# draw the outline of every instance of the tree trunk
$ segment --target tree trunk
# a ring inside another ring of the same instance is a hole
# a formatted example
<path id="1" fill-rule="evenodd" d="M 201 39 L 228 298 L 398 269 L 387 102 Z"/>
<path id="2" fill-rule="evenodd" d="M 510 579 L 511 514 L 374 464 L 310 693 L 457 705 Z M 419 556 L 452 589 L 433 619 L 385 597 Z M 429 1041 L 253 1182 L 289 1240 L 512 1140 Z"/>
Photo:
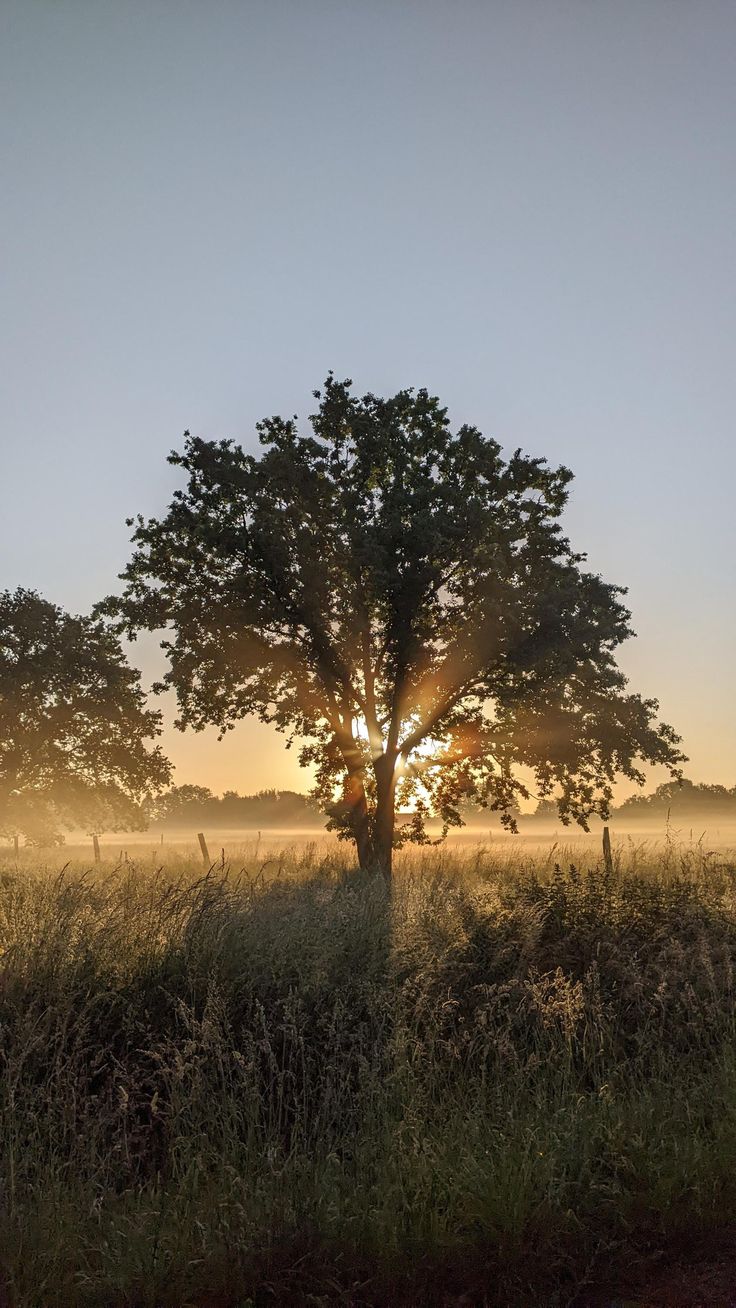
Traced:
<path id="1" fill-rule="evenodd" d="M 351 773 L 348 778 L 348 801 L 350 805 L 350 822 L 355 840 L 360 868 L 365 871 L 370 869 L 374 863 L 369 814 L 364 787 L 361 777 L 356 773 Z"/>
<path id="2" fill-rule="evenodd" d="M 388 753 L 376 761 L 375 768 L 377 788 L 377 798 L 373 838 L 375 864 L 387 880 L 391 880 L 394 830 L 395 822 L 395 786 L 396 782 L 395 759 Z"/>
<path id="3" fill-rule="evenodd" d="M 372 869 L 374 862 L 373 845 L 366 815 L 364 819 L 361 815 L 356 825 L 354 822 L 354 831 L 360 869 L 366 871 Z"/>
<path id="4" fill-rule="evenodd" d="M 356 770 L 348 775 L 346 791 L 350 814 L 349 820 L 356 846 L 360 868 L 364 871 L 380 871 L 388 881 L 392 874 L 392 860 L 395 814 L 395 760 L 384 754 L 374 764 L 376 783 L 376 807 L 372 822 L 367 803 L 363 773 Z"/>

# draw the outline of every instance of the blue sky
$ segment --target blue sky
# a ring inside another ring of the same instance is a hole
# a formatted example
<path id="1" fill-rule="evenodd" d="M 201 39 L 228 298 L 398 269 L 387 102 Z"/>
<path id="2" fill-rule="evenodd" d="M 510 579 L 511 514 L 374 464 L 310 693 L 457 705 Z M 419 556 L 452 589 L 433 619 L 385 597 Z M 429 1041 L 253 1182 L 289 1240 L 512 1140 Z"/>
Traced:
<path id="1" fill-rule="evenodd" d="M 329 368 L 376 392 L 425 384 L 448 404 L 454 421 L 473 421 L 505 444 L 569 464 L 576 474 L 566 527 L 604 577 L 627 585 L 638 637 L 620 659 L 635 688 L 660 698 L 663 714 L 683 732 L 694 778 L 736 783 L 735 605 L 736 366 L 736 5 L 709 0 L 511 1 L 225 0 L 5 0 L 0 10 L 0 122 L 2 281 L 0 420 L 3 502 L 0 518 L 0 586 L 30 585 L 68 608 L 83 610 L 112 588 L 128 554 L 126 515 L 163 509 L 175 482 L 164 456 L 185 430 L 254 443 L 253 423 L 266 413 L 310 411 L 310 394 Z M 294 760 L 266 728 L 246 725 L 221 747 L 210 737 L 166 737 L 180 780 L 207 780 L 214 786 L 303 785 Z M 157 661 L 149 641 L 138 647 L 147 677 Z"/>

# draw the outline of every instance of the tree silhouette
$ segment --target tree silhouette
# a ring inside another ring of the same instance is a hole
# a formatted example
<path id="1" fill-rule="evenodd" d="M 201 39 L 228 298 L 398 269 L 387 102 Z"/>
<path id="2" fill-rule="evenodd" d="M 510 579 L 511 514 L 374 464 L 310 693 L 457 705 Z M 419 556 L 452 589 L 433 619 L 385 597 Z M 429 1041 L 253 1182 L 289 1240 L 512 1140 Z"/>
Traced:
<path id="1" fill-rule="evenodd" d="M 56 839 L 60 826 L 84 826 L 87 830 L 119 829 L 143 825 L 139 802 L 168 782 L 171 768 L 158 747 L 150 748 L 146 742 L 160 732 L 160 714 L 145 708 L 139 673 L 128 666 L 116 634 L 99 619 L 70 616 L 34 592 L 22 589 L 0 593 L 0 828 L 6 835 L 21 834 L 45 844 Z"/>
<path id="2" fill-rule="evenodd" d="M 720 814 L 727 818 L 736 811 L 736 787 L 729 788 L 722 784 L 696 783 L 684 777 L 681 781 L 661 783 L 652 794 L 631 796 L 616 810 L 621 816 L 639 818 L 664 817 L 671 812 L 677 818 L 689 815 L 693 817 L 714 817 Z"/>
<path id="3" fill-rule="evenodd" d="M 218 798 L 207 788 L 195 785 L 174 786 L 158 798 L 150 814 L 154 821 L 184 827 L 213 825 L 216 830 L 227 829 L 289 827 L 319 823 L 319 814 L 305 795 L 289 791 L 264 790 L 251 795 L 241 795 L 231 789 Z"/>
<path id="4" fill-rule="evenodd" d="M 675 771 L 681 759 L 673 729 L 655 722 L 657 703 L 627 692 L 613 652 L 631 632 L 621 589 L 584 570 L 558 525 L 572 473 L 517 451 L 505 462 L 499 445 L 469 425 L 452 434 L 445 409 L 424 390 L 359 398 L 330 375 L 321 391 L 309 434 L 299 435 L 295 419 L 271 418 L 257 425 L 264 452 L 255 458 L 230 441 L 205 441 L 186 434 L 184 452 L 169 457 L 188 476 L 162 520 L 135 520 L 134 549 L 122 598 L 107 601 L 106 608 L 132 636 L 139 629 L 169 628 L 163 643 L 170 664 L 163 682 L 178 694 L 180 727 L 216 724 L 223 733 L 249 713 L 304 741 L 299 760 L 316 768 L 316 794 L 339 834 L 354 837 L 361 865 L 391 869 L 391 848 L 407 839 L 426 842 L 425 818 L 436 813 L 447 827 L 460 822 L 459 803 L 472 801 L 498 810 L 511 826 L 514 801 L 528 793 L 517 767 L 530 769 L 543 796 L 556 790 L 562 820 L 606 814 L 617 772 L 641 783 L 643 762 L 661 763 Z M 412 814 L 395 830 L 396 805 Z"/>

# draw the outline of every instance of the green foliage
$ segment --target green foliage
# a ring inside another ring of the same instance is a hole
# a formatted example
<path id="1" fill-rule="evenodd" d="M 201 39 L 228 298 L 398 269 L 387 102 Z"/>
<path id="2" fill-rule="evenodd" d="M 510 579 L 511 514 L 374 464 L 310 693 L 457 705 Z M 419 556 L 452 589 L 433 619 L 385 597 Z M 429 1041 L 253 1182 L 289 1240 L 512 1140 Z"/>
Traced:
<path id="1" fill-rule="evenodd" d="M 506 461 L 497 442 L 468 425 L 452 433 L 445 409 L 426 390 L 360 398 L 330 375 L 321 391 L 309 434 L 299 434 L 295 420 L 272 417 L 258 426 L 263 452 L 254 458 L 232 442 L 186 437 L 184 450 L 170 459 L 187 477 L 162 520 L 138 520 L 123 598 L 105 604 L 128 631 L 165 628 L 169 668 L 163 684 L 176 689 L 182 727 L 215 724 L 224 732 L 249 713 L 304 741 L 300 760 L 317 768 L 316 794 L 338 832 L 356 837 L 361 863 L 390 862 L 391 842 L 425 839 L 424 818 L 435 812 L 447 826 L 461 823 L 461 803 L 488 805 L 513 826 L 513 804 L 525 791 L 517 765 L 531 769 L 543 795 L 557 788 L 563 821 L 606 813 L 616 772 L 640 782 L 642 762 L 660 762 L 674 770 L 681 758 L 672 729 L 655 723 L 656 703 L 627 692 L 613 653 L 631 632 L 620 589 L 586 571 L 559 527 L 572 473 L 517 451 Z M 394 802 L 415 814 L 394 839 Z"/>
<path id="2" fill-rule="evenodd" d="M 382 881 L 310 855 L 267 883 L 256 865 L 196 881 L 173 866 L 154 872 L 130 865 L 53 877 L 32 863 L 0 877 L 0 1261 L 3 1290 L 15 1308 L 73 1308 L 259 1303 L 432 1306 L 466 1302 L 498 1307 L 567 1303 L 600 1259 L 619 1248 L 629 1259 L 716 1221 L 736 1200 L 732 1163 L 736 1139 L 734 972 L 736 961 L 736 867 L 668 848 L 658 863 L 612 873 L 498 865 L 487 849 L 462 862 L 448 855 L 405 863 L 389 895 Z"/>
<path id="3" fill-rule="evenodd" d="M 167 782 L 171 768 L 158 747 L 150 748 L 148 741 L 160 732 L 160 714 L 146 709 L 139 674 L 128 666 L 116 635 L 100 620 L 68 615 L 30 590 L 0 593 L 0 830 L 9 835 L 24 833 L 31 843 L 48 844 L 58 841 L 60 826 L 77 826 L 92 831 L 140 827 L 146 822 L 140 803 Z"/>

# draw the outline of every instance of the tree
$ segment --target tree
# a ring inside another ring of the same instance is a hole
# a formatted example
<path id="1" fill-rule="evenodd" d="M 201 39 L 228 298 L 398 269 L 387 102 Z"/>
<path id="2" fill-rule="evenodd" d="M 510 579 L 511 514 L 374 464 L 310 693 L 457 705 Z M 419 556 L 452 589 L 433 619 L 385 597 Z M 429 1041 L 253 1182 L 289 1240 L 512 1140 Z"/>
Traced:
<path id="1" fill-rule="evenodd" d="M 305 795 L 289 791 L 264 790 L 252 795 L 241 795 L 235 791 L 227 791 L 220 797 L 215 796 L 208 788 L 188 784 L 173 787 L 159 798 L 152 810 L 151 817 L 156 821 L 184 827 L 212 823 L 215 829 L 253 827 L 284 827 L 318 821 L 320 815 Z"/>
<path id="2" fill-rule="evenodd" d="M 31 841 L 48 844 L 57 839 L 60 826 L 85 826 L 88 830 L 119 829 L 145 825 L 141 802 L 169 781 L 170 766 L 159 748 L 146 743 L 160 732 L 160 714 L 145 708 L 139 673 L 128 666 L 116 634 L 100 618 L 72 617 L 30 590 L 0 592 L 0 828 L 7 836 L 22 833 Z"/>
<path id="3" fill-rule="evenodd" d="M 211 810 L 217 799 L 209 788 L 191 784 L 185 784 L 180 786 L 174 786 L 159 797 L 153 806 L 151 815 L 156 822 L 180 824 L 194 813 L 196 822 Z"/>
<path id="4" fill-rule="evenodd" d="M 540 799 L 533 814 L 535 820 L 547 822 L 553 822 L 557 820 L 558 816 L 558 806 L 552 798 L 548 797 Z"/>
<path id="5" fill-rule="evenodd" d="M 660 763 L 675 771 L 682 758 L 673 729 L 656 723 L 657 702 L 629 693 L 613 652 L 631 632 L 621 589 L 584 570 L 559 525 L 572 473 L 516 451 L 506 462 L 498 443 L 467 424 L 452 434 L 445 409 L 425 390 L 359 398 L 329 375 L 308 434 L 299 434 L 296 419 L 271 418 L 257 425 L 264 452 L 257 458 L 230 441 L 208 441 L 185 434 L 184 451 L 169 458 L 187 477 L 162 520 L 137 518 L 123 595 L 105 605 L 132 637 L 139 629 L 168 629 L 162 644 L 169 662 L 162 686 L 176 689 L 180 728 L 216 724 L 223 733 L 249 713 L 304 741 L 299 761 L 316 769 L 315 794 L 330 815 L 332 829 L 355 840 L 361 865 L 391 870 L 391 848 L 407 839 L 426 842 L 425 818 L 436 813 L 446 827 L 460 822 L 460 802 L 488 804 L 512 827 L 514 800 L 528 794 L 517 767 L 530 768 L 543 795 L 556 791 L 563 821 L 607 813 L 616 772 L 642 783 L 642 762 Z M 413 814 L 395 830 L 396 803 Z"/>
<path id="6" fill-rule="evenodd" d="M 684 777 L 681 781 L 662 783 L 651 795 L 632 795 L 616 810 L 619 816 L 643 819 L 664 817 L 671 812 L 677 817 L 691 816 L 695 818 L 721 815 L 727 817 L 736 810 L 736 787 L 730 789 L 721 784 L 695 783 Z"/>

